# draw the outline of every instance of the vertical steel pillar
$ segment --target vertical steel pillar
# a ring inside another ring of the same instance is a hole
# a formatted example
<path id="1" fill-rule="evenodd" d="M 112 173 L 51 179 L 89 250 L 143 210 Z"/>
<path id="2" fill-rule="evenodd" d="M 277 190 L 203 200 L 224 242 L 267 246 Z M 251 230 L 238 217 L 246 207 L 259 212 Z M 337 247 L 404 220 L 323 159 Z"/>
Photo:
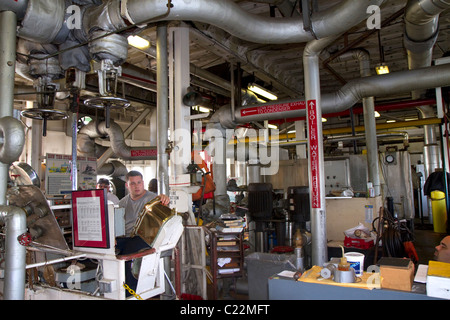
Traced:
<path id="1" fill-rule="evenodd" d="M 14 91 L 15 66 L 16 56 L 16 39 L 17 17 L 15 13 L 10 11 L 0 12 L 0 42 L 2 46 L 0 53 L 0 118 L 13 115 Z M 10 163 L 0 163 L 0 205 L 6 204 L 6 194 L 9 169 Z"/>
<path id="2" fill-rule="evenodd" d="M 169 96 L 168 56 L 167 37 L 167 25 L 163 23 L 157 26 L 157 91 L 157 150 L 158 154 L 157 161 L 157 171 L 158 189 L 159 193 L 168 195 L 169 191 L 169 176 L 168 172 L 169 164 L 169 156 L 167 152 L 168 144 L 169 112 L 168 103 L 169 99 L 168 94 Z"/>
<path id="3" fill-rule="evenodd" d="M 310 204 L 312 244 L 312 261 L 313 265 L 321 266 L 328 261 L 325 191 L 324 165 L 323 142 L 321 99 L 319 64 L 319 55 L 323 48 L 335 41 L 336 37 L 329 37 L 318 40 L 309 42 L 305 48 L 303 58 L 305 85 L 305 96 L 307 112 L 308 144 L 308 166 L 310 193 Z"/>

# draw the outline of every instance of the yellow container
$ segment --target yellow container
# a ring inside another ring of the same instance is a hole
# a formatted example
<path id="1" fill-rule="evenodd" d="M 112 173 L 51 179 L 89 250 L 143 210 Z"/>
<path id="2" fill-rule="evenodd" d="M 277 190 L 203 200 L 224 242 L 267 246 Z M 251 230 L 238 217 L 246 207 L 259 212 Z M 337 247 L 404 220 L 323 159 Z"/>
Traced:
<path id="1" fill-rule="evenodd" d="M 446 206 L 445 193 L 436 190 L 431 192 L 431 200 L 434 232 L 439 233 L 446 233 L 447 213 Z"/>

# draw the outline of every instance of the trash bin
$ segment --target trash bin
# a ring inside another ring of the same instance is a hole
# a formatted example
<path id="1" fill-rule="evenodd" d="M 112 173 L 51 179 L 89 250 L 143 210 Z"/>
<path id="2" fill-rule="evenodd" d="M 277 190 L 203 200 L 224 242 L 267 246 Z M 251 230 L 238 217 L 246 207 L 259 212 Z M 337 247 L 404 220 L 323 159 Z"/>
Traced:
<path id="1" fill-rule="evenodd" d="M 445 193 L 437 190 L 431 192 L 431 200 L 432 210 L 433 222 L 434 232 L 439 233 L 446 233 L 447 213 L 445 195 Z"/>
<path id="2" fill-rule="evenodd" d="M 256 252 L 249 255 L 245 258 L 247 265 L 248 288 L 249 296 L 249 300 L 268 300 L 269 297 L 268 292 L 268 279 L 273 275 L 285 270 L 292 271 L 296 271 L 295 264 L 296 258 L 294 254 L 290 255 L 286 254 L 275 254 Z"/>

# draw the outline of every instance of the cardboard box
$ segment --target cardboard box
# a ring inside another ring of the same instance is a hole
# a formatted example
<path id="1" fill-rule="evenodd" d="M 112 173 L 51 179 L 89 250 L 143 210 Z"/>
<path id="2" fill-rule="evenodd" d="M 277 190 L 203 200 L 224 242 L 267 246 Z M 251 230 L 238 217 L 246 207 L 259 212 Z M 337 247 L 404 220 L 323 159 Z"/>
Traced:
<path id="1" fill-rule="evenodd" d="M 409 259 L 384 257 L 379 260 L 378 265 L 380 266 L 381 288 L 386 289 L 406 291 L 411 291 L 414 279 L 414 263 Z"/>
<path id="2" fill-rule="evenodd" d="M 428 296 L 439 298 L 450 299 L 450 263 L 439 262 L 435 261 L 429 261 L 427 276 L 427 281 L 426 288 Z"/>

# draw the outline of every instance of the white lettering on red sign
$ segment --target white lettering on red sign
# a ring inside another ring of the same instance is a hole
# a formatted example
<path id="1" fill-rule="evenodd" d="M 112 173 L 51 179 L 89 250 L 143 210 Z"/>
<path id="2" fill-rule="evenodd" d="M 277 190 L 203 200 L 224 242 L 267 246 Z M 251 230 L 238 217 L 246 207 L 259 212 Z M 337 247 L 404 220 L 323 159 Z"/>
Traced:
<path id="1" fill-rule="evenodd" d="M 306 108 L 305 103 L 304 101 L 299 101 L 295 102 L 283 103 L 276 104 L 257 107 L 252 107 L 243 109 L 242 108 L 240 112 L 242 117 L 256 115 L 274 113 L 292 111 L 298 110 L 302 110 Z"/>
<path id="2" fill-rule="evenodd" d="M 139 150 L 140 149 L 136 150 L 131 150 L 131 157 L 148 157 L 157 156 L 157 149 L 143 149 Z"/>
<path id="3" fill-rule="evenodd" d="M 311 196 L 312 208 L 321 208 L 320 181 L 319 158 L 318 130 L 317 107 L 316 100 L 309 100 L 307 103 L 308 130 L 309 149 L 310 159 L 311 183 Z"/>

